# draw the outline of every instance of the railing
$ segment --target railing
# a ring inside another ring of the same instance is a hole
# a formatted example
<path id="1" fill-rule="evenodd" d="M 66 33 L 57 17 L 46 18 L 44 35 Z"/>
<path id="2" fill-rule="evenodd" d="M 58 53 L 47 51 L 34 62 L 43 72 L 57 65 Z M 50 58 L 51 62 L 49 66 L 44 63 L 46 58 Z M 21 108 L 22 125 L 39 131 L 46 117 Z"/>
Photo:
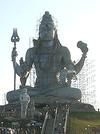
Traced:
<path id="1" fill-rule="evenodd" d="M 57 118 L 58 108 L 56 108 L 55 112 L 55 116 L 53 126 L 52 134 L 54 134 L 55 126 L 56 126 L 56 122 Z"/>
<path id="2" fill-rule="evenodd" d="M 41 134 L 45 134 L 46 125 L 48 118 L 48 112 L 47 110 L 45 117 L 44 122 L 42 127 Z"/>
<path id="3" fill-rule="evenodd" d="M 64 130 L 64 134 L 65 134 L 69 133 L 67 131 L 67 126 L 69 113 L 69 109 L 68 107 L 66 114 L 65 121 Z"/>
<path id="4" fill-rule="evenodd" d="M 64 107 L 58 107 L 58 106 L 54 109 L 53 113 L 54 111 L 54 116 L 53 118 L 50 112 L 51 111 L 46 112 L 46 113 L 44 121 L 41 132 L 41 134 L 59 134 L 57 133 L 65 134 L 69 134 L 67 131 L 67 127 L 68 123 L 67 125 L 69 113 L 69 107 L 67 110 L 66 106 Z"/>

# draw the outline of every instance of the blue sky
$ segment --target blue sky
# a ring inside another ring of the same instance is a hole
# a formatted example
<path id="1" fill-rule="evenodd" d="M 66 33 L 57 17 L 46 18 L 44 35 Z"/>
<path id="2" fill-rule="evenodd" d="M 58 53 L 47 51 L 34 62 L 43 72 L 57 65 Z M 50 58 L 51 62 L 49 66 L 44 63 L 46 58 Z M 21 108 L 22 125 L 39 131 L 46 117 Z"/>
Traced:
<path id="1" fill-rule="evenodd" d="M 18 58 L 18 61 L 21 56 L 25 57 L 25 53 L 29 46 L 29 38 L 31 37 L 35 38 L 36 37 L 36 33 L 37 25 L 39 24 L 39 20 L 44 13 L 45 11 L 49 11 L 54 17 L 57 22 L 58 35 L 62 45 L 67 46 L 71 52 L 72 58 L 73 60 L 77 60 L 81 57 L 81 53 L 76 46 L 77 42 L 80 40 L 87 43 L 89 48 L 88 58 L 96 60 L 96 70 L 99 72 L 99 47 L 100 43 L 99 37 L 100 35 L 100 0 L 47 0 L 0 0 L 0 38 L 1 36 L 0 43 L 0 63 L 1 61 L 0 73 L 1 77 L 0 78 L 0 93 L 3 94 L 10 90 L 13 90 L 13 68 L 11 60 L 11 53 L 13 46 L 13 44 L 10 40 L 12 33 L 13 28 L 15 27 L 18 29 L 18 33 L 20 37 L 20 41 L 21 42 L 17 43 Z M 98 75 L 96 77 L 97 81 L 97 94 L 99 94 L 99 90 L 98 91 L 99 85 L 99 73 L 96 74 Z M 19 86 L 19 80 L 16 85 Z M 0 104 L 2 104 L 2 100 L 1 99 Z M 99 95 L 97 97 L 99 101 Z"/>

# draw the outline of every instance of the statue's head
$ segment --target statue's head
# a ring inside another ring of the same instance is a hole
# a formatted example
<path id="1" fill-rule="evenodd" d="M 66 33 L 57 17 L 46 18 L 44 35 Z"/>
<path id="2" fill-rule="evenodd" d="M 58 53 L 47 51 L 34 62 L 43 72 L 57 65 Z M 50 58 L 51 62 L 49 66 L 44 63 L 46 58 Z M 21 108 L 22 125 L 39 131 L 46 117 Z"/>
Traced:
<path id="1" fill-rule="evenodd" d="M 50 15 L 48 11 L 46 11 L 42 18 L 39 28 L 39 36 L 40 40 L 53 40 L 55 33 L 55 27 L 54 22 L 51 15 Z"/>

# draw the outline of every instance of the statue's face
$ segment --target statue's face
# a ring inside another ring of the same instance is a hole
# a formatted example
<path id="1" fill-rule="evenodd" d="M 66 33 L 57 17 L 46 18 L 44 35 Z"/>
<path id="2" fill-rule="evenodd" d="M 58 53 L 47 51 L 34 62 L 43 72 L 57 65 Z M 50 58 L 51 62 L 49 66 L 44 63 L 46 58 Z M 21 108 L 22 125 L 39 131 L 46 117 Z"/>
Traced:
<path id="1" fill-rule="evenodd" d="M 49 41 L 53 40 L 54 36 L 54 31 L 55 33 L 54 28 L 54 27 L 53 23 L 43 23 L 45 24 L 41 24 L 39 30 L 39 36 L 41 40 L 47 41 L 51 40 Z"/>

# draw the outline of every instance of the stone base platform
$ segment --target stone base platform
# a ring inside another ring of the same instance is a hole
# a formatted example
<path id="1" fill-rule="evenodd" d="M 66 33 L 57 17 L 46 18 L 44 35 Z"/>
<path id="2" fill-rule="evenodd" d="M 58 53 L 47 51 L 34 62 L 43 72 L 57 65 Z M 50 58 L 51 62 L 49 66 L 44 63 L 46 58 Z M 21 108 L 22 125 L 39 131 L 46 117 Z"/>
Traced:
<path id="1" fill-rule="evenodd" d="M 77 101 L 81 99 L 81 93 L 80 89 L 76 88 L 69 87 L 63 86 L 56 86 L 52 88 L 41 88 L 33 87 L 35 88 L 27 86 L 22 89 L 20 89 L 13 91 L 11 91 L 7 93 L 7 99 L 8 103 L 13 103 L 18 102 L 20 101 L 19 97 L 20 99 L 20 95 L 24 88 L 27 88 L 28 94 L 29 94 L 31 99 L 33 99 L 35 103 L 44 104 L 48 104 L 57 102 L 60 103 L 68 103 L 72 101 L 73 99 L 73 101 Z"/>
<path id="2" fill-rule="evenodd" d="M 96 111 L 93 105 L 87 103 L 77 102 L 72 102 L 70 105 L 70 111 L 73 112 L 95 112 Z"/>
<path id="3" fill-rule="evenodd" d="M 95 109 L 92 105 L 84 103 L 82 103 L 80 102 L 81 98 L 81 93 L 80 89 L 70 87 L 62 86 L 56 86 L 52 88 L 41 88 L 43 89 L 39 88 L 35 87 L 35 88 L 27 86 L 26 85 L 23 89 L 19 89 L 12 91 L 8 92 L 7 95 L 8 104 L 13 104 L 17 105 L 15 104 L 20 104 L 20 95 L 24 88 L 26 88 L 28 92 L 29 96 L 30 94 L 31 101 L 34 101 L 35 105 L 38 106 L 52 105 L 53 106 L 58 104 L 65 105 L 69 106 L 70 107 L 70 111 L 73 112 L 91 112 L 95 111 Z"/>

